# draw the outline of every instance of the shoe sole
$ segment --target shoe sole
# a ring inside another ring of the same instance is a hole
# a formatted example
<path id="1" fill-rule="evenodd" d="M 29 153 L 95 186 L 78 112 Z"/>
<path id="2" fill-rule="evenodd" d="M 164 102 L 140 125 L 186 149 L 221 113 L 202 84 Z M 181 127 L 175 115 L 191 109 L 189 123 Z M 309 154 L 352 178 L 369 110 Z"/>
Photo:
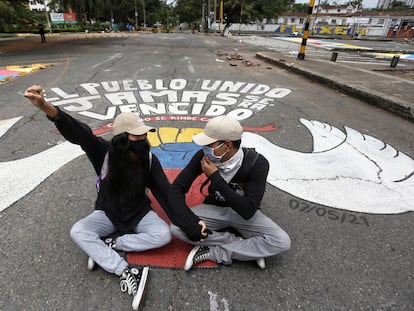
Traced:
<path id="1" fill-rule="evenodd" d="M 187 258 L 184 265 L 184 269 L 185 271 L 189 271 L 193 265 L 193 261 L 195 253 L 200 249 L 200 246 L 197 246 L 192 249 L 187 257 Z"/>
<path id="2" fill-rule="evenodd" d="M 145 267 L 142 269 L 142 273 L 139 285 L 137 290 L 137 294 L 135 295 L 133 299 L 132 306 L 133 310 L 138 310 L 140 304 L 144 293 L 149 272 L 149 267 Z"/>
<path id="3" fill-rule="evenodd" d="M 87 268 L 90 271 L 94 269 L 95 268 L 95 264 L 96 264 L 94 260 L 90 257 L 88 257 Z"/>

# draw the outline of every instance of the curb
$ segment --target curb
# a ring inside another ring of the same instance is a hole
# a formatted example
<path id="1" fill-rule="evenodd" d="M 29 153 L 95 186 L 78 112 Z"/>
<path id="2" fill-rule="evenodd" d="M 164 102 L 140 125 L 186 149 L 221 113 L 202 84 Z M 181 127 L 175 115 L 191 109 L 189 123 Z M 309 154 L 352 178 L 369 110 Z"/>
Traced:
<path id="1" fill-rule="evenodd" d="M 376 95 L 371 90 L 356 88 L 334 80 L 325 77 L 321 75 L 298 67 L 299 66 L 290 65 L 284 61 L 269 57 L 259 52 L 255 54 L 257 58 L 275 65 L 281 68 L 286 69 L 296 74 L 299 74 L 311 80 L 327 86 L 333 89 L 335 89 L 370 104 L 384 109 L 404 118 L 414 122 L 414 109 L 411 104 L 404 101 L 398 101 L 388 96 L 377 91 L 375 91 Z"/>

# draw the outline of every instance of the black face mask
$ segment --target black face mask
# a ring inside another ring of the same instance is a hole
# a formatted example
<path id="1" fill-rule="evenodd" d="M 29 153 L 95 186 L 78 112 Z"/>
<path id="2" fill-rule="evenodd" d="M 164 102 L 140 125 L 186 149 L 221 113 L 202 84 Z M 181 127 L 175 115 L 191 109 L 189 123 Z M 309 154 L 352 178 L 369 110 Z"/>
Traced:
<path id="1" fill-rule="evenodd" d="M 130 150 L 138 154 L 145 154 L 147 151 L 148 153 L 149 148 L 147 143 L 146 140 L 139 140 L 135 141 L 129 141 Z"/>

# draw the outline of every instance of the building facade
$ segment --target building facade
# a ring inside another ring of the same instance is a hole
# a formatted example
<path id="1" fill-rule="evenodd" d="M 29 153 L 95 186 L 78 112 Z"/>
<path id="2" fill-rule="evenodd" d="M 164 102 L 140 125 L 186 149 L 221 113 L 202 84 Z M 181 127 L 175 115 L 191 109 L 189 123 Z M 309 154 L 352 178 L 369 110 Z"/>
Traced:
<path id="1" fill-rule="evenodd" d="M 363 11 L 361 8 L 350 5 L 330 5 L 326 6 L 323 5 L 314 7 L 309 29 L 311 35 L 326 35 L 351 36 L 390 37 L 405 38 L 412 39 L 414 30 L 414 10 L 400 11 Z M 306 13 L 284 13 L 278 17 L 276 22 L 279 26 L 279 32 L 285 33 L 302 32 L 306 22 Z"/>

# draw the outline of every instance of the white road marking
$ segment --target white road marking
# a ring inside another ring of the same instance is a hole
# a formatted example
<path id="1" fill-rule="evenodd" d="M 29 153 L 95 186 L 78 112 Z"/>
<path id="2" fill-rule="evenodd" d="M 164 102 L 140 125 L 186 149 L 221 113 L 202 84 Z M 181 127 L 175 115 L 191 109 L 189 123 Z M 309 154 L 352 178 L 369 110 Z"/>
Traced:
<path id="1" fill-rule="evenodd" d="M 114 55 L 101 62 L 94 65 L 89 68 L 92 69 L 93 69 L 98 67 L 116 58 L 119 58 L 123 56 L 123 54 L 122 53 L 118 53 Z"/>
<path id="2" fill-rule="evenodd" d="M 63 142 L 49 149 L 29 157 L 12 161 L 0 162 L 0 185 L 0 212 L 19 200 L 35 188 L 48 177 L 66 164 L 84 153 L 80 147 L 67 142 Z"/>
<path id="3" fill-rule="evenodd" d="M 16 123 L 23 117 L 21 115 L 20 117 L 16 117 L 11 119 L 4 120 L 0 120 L 0 137 L 1 137 Z"/>

